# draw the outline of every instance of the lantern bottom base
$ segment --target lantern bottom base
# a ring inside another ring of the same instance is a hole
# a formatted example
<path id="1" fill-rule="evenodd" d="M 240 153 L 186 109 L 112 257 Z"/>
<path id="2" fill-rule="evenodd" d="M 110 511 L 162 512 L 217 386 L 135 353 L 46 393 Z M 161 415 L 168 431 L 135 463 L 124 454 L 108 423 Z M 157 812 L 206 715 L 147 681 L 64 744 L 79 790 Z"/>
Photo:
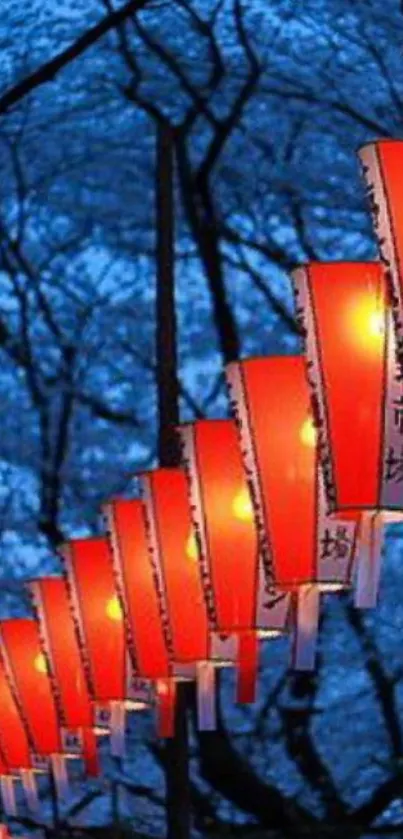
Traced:
<path id="1" fill-rule="evenodd" d="M 124 707 L 126 711 L 140 711 L 145 710 L 150 707 L 150 704 L 144 701 L 138 700 L 133 700 L 129 699 L 124 701 Z"/>
<path id="2" fill-rule="evenodd" d="M 321 581 L 314 579 L 308 580 L 294 582 L 276 583 L 276 587 L 279 591 L 293 594 L 297 594 L 300 589 L 304 587 L 311 586 L 316 586 L 321 593 L 325 593 L 341 591 L 349 591 L 352 587 L 352 582 L 349 580 L 342 581 L 338 580 L 327 580 Z"/>
<path id="3" fill-rule="evenodd" d="M 269 628 L 265 629 L 257 629 L 257 634 L 258 640 L 266 640 L 281 637 L 286 634 L 285 630 L 277 629 L 272 629 Z"/>
<path id="4" fill-rule="evenodd" d="M 397 509 L 375 506 L 362 507 L 358 508 L 354 507 L 343 507 L 341 506 L 329 511 L 328 514 L 331 519 L 335 519 L 347 521 L 354 521 L 359 523 L 363 515 L 367 515 L 380 516 L 384 524 L 393 523 L 398 523 L 403 521 L 403 505 L 401 509 Z"/>

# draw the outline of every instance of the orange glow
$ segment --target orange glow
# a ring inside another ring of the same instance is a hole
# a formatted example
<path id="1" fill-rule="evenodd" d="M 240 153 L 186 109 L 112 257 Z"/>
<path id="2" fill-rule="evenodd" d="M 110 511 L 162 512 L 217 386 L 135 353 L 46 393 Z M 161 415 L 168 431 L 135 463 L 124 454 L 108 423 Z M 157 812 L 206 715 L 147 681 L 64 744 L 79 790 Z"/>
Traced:
<path id="1" fill-rule="evenodd" d="M 254 520 L 254 514 L 253 507 L 249 491 L 247 487 L 243 487 L 235 496 L 232 505 L 232 509 L 235 517 L 241 521 L 249 522 Z"/>
<path id="2" fill-rule="evenodd" d="M 308 345 L 319 366 L 315 386 L 319 412 L 325 419 L 323 433 L 326 446 L 320 453 L 329 471 L 329 479 L 333 490 L 329 512 L 349 515 L 377 505 L 380 486 L 379 476 L 382 469 L 382 454 L 381 447 L 387 372 L 385 363 L 387 349 L 386 334 L 388 330 L 387 311 L 387 285 L 383 266 L 378 262 L 331 262 L 325 263 L 311 263 L 307 266 L 303 286 L 310 299 L 307 305 L 313 317 L 309 327 Z"/>
<path id="3" fill-rule="evenodd" d="M 34 662 L 34 666 L 38 673 L 47 674 L 48 672 L 47 662 L 45 656 L 41 653 L 35 657 Z"/>
<path id="4" fill-rule="evenodd" d="M 377 296 L 375 291 L 371 290 L 356 303 L 352 305 L 349 314 L 349 326 L 354 337 L 354 341 L 357 342 L 367 350 L 378 351 L 383 349 L 385 337 L 385 322 L 386 314 L 385 307 L 382 300 Z"/>
<path id="5" fill-rule="evenodd" d="M 110 599 L 107 603 L 106 610 L 106 614 L 111 620 L 116 621 L 120 621 L 123 619 L 123 615 L 120 603 L 118 598 L 116 595 Z"/>
<path id="6" fill-rule="evenodd" d="M 186 543 L 186 554 L 188 558 L 194 561 L 197 561 L 199 556 L 198 547 L 197 543 L 196 536 L 192 529 Z"/>
<path id="7" fill-rule="evenodd" d="M 313 418 L 308 416 L 302 425 L 300 433 L 300 438 L 302 443 L 307 446 L 312 447 L 316 446 L 317 438 L 317 433 L 316 428 L 314 424 Z"/>

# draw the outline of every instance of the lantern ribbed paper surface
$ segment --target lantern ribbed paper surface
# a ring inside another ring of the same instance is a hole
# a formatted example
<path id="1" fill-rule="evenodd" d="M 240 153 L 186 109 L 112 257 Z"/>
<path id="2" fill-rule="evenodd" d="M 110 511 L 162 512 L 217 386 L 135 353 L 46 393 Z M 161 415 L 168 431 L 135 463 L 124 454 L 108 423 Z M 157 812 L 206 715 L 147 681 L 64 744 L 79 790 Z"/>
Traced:
<path id="1" fill-rule="evenodd" d="M 228 365 L 227 376 L 234 408 L 238 419 L 245 463 L 255 505 L 260 535 L 260 544 L 269 580 L 274 581 L 280 589 L 293 591 L 303 584 L 316 583 L 324 590 L 349 586 L 350 582 L 355 530 L 350 524 L 335 521 L 326 516 L 324 489 L 310 404 L 310 394 L 305 375 L 303 356 L 255 358 Z"/>
<path id="2" fill-rule="evenodd" d="M 192 535 L 188 541 L 187 553 L 196 556 L 199 550 L 211 622 L 220 633 L 261 628 L 268 635 L 278 633 L 284 626 L 286 614 L 286 597 L 280 598 L 282 604 L 273 608 L 279 595 L 267 585 L 259 555 L 258 536 L 235 423 L 230 420 L 201 420 L 178 429 L 181 438 L 183 454 L 189 480 L 192 505 L 193 521 L 198 538 L 197 543 Z"/>
<path id="3" fill-rule="evenodd" d="M 9 767 L 13 770 L 18 770 L 22 768 L 28 769 L 32 768 L 31 754 L 30 753 L 31 749 L 26 730 L 23 723 L 8 681 L 3 662 L 0 660 L 0 718 L 1 722 L 0 731 L 0 745 L 6 761 Z"/>
<path id="4" fill-rule="evenodd" d="M 172 670 L 165 642 L 160 610 L 147 543 L 143 503 L 137 499 L 114 499 L 103 507 L 111 542 L 116 583 L 123 607 L 128 645 L 136 671 L 144 678 L 157 679 L 170 676 Z"/>
<path id="5" fill-rule="evenodd" d="M 89 692 L 93 702 L 108 704 L 110 714 L 111 751 L 115 756 L 124 757 L 125 712 L 128 708 L 137 710 L 146 708 L 149 698 L 146 687 L 133 678 L 133 673 L 125 641 L 123 614 L 115 584 L 111 549 L 108 540 L 104 538 L 75 539 L 63 546 L 61 551 L 67 576 L 70 604 L 72 610 Z"/>
<path id="6" fill-rule="evenodd" d="M 74 735 L 77 740 L 77 751 L 82 751 L 87 773 L 91 775 L 98 775 L 98 768 L 95 732 L 91 730 L 94 723 L 94 713 L 86 683 L 72 616 L 70 609 L 66 581 L 62 578 L 50 577 L 31 581 L 29 586 L 37 616 L 42 650 L 48 659 L 52 689 L 55 702 L 59 710 L 59 716 L 66 728 L 75 730 Z M 65 740 L 74 741 L 73 733 L 65 731 Z"/>
<path id="7" fill-rule="evenodd" d="M 295 621 L 293 653 L 294 666 L 302 670 L 312 670 L 314 665 L 319 613 L 319 592 L 350 587 L 355 543 L 355 526 L 350 523 L 331 520 L 326 513 L 324 483 L 319 461 L 317 439 L 310 406 L 310 393 L 306 379 L 304 359 L 299 356 L 250 359 L 228 365 L 227 374 L 233 409 L 237 418 L 245 465 L 254 502 L 259 530 L 259 543 L 269 582 L 274 583 L 280 590 L 294 592 Z"/>
<path id="8" fill-rule="evenodd" d="M 363 167 L 364 177 L 368 187 L 368 193 L 373 220 L 378 239 L 379 248 L 389 286 L 390 298 L 393 308 L 397 333 L 397 347 L 401 360 L 403 355 L 403 181 L 402 177 L 403 167 L 403 142 L 395 140 L 381 140 L 362 147 L 358 153 Z"/>
<path id="9" fill-rule="evenodd" d="M 74 539 L 64 546 L 62 551 L 69 588 L 70 599 L 88 686 L 92 700 L 102 702 L 117 700 L 124 701 L 127 697 L 127 680 L 125 643 L 122 611 L 118 599 L 113 574 L 111 554 L 107 540 L 102 538 Z"/>
<path id="10" fill-rule="evenodd" d="M 37 614 L 42 647 L 50 664 L 50 672 L 55 699 L 64 725 L 70 728 L 76 728 L 93 725 L 93 710 L 87 688 L 68 598 L 66 583 L 64 578 L 41 578 L 29 583 L 29 587 Z"/>
<path id="11" fill-rule="evenodd" d="M 297 312 L 305 337 L 308 377 L 319 434 L 321 459 L 325 477 L 326 493 L 330 511 L 359 521 L 360 535 L 360 553 L 355 605 L 366 608 L 375 605 L 379 580 L 381 548 L 380 539 L 383 525 L 387 519 L 400 518 L 403 507 L 403 412 L 403 394 L 400 370 L 396 358 L 396 344 L 392 320 L 388 307 L 388 292 L 385 274 L 380 263 L 311 263 L 293 273 L 297 302 Z"/>
<path id="12" fill-rule="evenodd" d="M 116 585 L 122 607 L 125 624 L 127 644 L 133 668 L 140 677 L 154 681 L 158 712 L 158 732 L 160 737 L 173 737 L 175 722 L 176 686 L 172 677 L 173 671 L 173 662 L 168 655 L 159 603 L 147 542 L 144 506 L 139 499 L 114 499 L 104 505 L 103 510 L 110 541 Z"/>
<path id="13" fill-rule="evenodd" d="M 258 550 L 258 536 L 235 423 L 230 420 L 202 420 L 178 427 L 182 447 L 182 452 L 189 483 L 192 515 L 195 532 L 188 540 L 187 553 L 199 559 L 211 625 L 220 632 L 227 633 L 236 632 L 238 640 L 238 700 L 243 701 L 254 701 L 258 659 L 257 633 L 261 637 L 277 636 L 284 629 L 289 607 L 288 595 L 279 593 L 268 584 Z"/>
<path id="14" fill-rule="evenodd" d="M 403 462 L 401 455 L 403 436 L 402 385 L 396 360 L 393 328 L 386 306 L 386 279 L 379 263 L 312 263 L 294 273 L 298 312 L 306 337 L 307 369 L 320 436 L 320 447 L 330 510 L 342 513 L 344 517 L 356 517 L 364 510 L 401 510 L 403 506 Z"/>
<path id="15" fill-rule="evenodd" d="M 41 650 L 38 627 L 34 620 L 18 618 L 0 622 L 0 638 L 2 655 L 9 684 L 27 732 L 32 739 L 34 750 L 41 756 L 49 756 L 63 752 L 57 713 L 53 698 L 46 660 Z"/>
<path id="16" fill-rule="evenodd" d="M 149 548 L 153 567 L 167 646 L 173 661 L 193 665 L 199 660 L 203 661 L 210 657 L 210 643 L 206 609 L 198 564 L 193 555 L 188 551 L 189 540 L 193 532 L 185 473 L 181 469 L 161 468 L 142 475 L 143 483 Z"/>
<path id="17" fill-rule="evenodd" d="M 143 492 L 148 544 L 166 644 L 170 658 L 175 664 L 175 672 L 197 679 L 198 718 L 199 726 L 207 730 L 215 727 L 214 667 L 234 662 L 233 637 L 221 638 L 209 625 L 198 559 L 189 547 L 194 535 L 185 471 L 178 468 L 160 468 L 142 475 Z"/>

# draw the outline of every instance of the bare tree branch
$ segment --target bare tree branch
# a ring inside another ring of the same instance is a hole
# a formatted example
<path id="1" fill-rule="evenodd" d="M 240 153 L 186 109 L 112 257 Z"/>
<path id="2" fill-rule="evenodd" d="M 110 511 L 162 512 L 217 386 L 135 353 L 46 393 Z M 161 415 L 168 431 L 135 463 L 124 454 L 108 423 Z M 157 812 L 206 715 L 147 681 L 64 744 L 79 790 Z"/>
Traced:
<path id="1" fill-rule="evenodd" d="M 121 23 L 144 7 L 150 0 L 130 0 L 119 9 L 110 13 L 95 25 L 89 29 L 67 48 L 42 65 L 32 73 L 0 96 L 0 114 L 4 114 L 21 101 L 24 97 L 43 84 L 54 81 L 59 72 L 97 42 L 101 38 Z"/>

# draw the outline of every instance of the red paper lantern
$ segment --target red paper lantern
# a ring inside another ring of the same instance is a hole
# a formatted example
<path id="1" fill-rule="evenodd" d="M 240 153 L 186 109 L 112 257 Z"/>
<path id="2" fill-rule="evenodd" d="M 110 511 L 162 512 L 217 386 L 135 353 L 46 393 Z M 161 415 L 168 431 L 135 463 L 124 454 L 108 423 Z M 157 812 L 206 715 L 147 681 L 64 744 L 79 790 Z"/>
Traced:
<path id="1" fill-rule="evenodd" d="M 41 650 L 38 626 L 35 620 L 19 618 L 0 621 L 0 638 L 1 652 L 9 685 L 27 734 L 34 751 L 42 757 L 50 759 L 51 766 L 60 796 L 66 797 L 68 785 L 64 759 L 65 753 L 60 728 L 61 724 L 53 698 L 46 659 Z"/>
<path id="2" fill-rule="evenodd" d="M 169 656 L 166 644 L 158 597 L 154 582 L 153 572 L 149 556 L 143 504 L 139 499 L 113 499 L 103 506 L 103 510 L 110 540 L 116 584 L 125 619 L 126 639 L 134 670 L 141 677 L 155 682 L 159 708 L 159 719 L 158 728 L 160 736 L 172 736 L 174 732 L 174 717 L 175 697 L 174 664 Z"/>
<path id="3" fill-rule="evenodd" d="M 20 775 L 22 780 L 28 804 L 32 810 L 36 810 L 38 805 L 34 775 L 34 768 L 29 741 L 15 701 L 10 689 L 3 663 L 0 659 L 0 717 L 1 721 L 0 736 L 0 751 L 2 766 L 0 773 L 4 777 L 1 781 L 1 785 L 4 809 L 8 814 L 16 815 L 16 807 L 12 775 Z"/>
<path id="4" fill-rule="evenodd" d="M 387 307 L 387 289 L 385 276 L 381 266 L 375 263 L 312 263 L 294 273 L 298 313 L 305 335 L 308 376 L 319 433 L 320 452 L 324 471 L 327 497 L 330 511 L 346 519 L 360 520 L 364 553 L 359 563 L 357 605 L 373 605 L 379 573 L 379 532 L 386 517 L 400 517 L 403 507 L 403 424 L 400 418 L 403 393 L 400 371 L 397 364 L 393 325 Z"/>
<path id="5" fill-rule="evenodd" d="M 54 700 L 58 709 L 59 718 L 63 724 L 62 733 L 67 750 L 77 738 L 77 751 L 82 751 L 87 773 L 92 776 L 99 774 L 95 733 L 92 729 L 95 723 L 93 706 L 87 688 L 73 621 L 70 610 L 66 583 L 63 578 L 49 577 L 31 581 L 28 585 L 32 597 L 38 623 L 41 647 L 49 666 L 49 672 Z"/>
<path id="6" fill-rule="evenodd" d="M 282 591 L 297 593 L 301 633 L 296 634 L 301 650 L 297 657 L 298 665 L 309 670 L 312 665 L 313 642 L 317 624 L 318 592 L 350 587 L 354 547 L 355 527 L 351 523 L 336 521 L 327 517 L 322 473 L 320 468 L 316 432 L 310 408 L 310 394 L 305 375 L 303 356 L 283 356 L 285 357 L 253 358 L 228 365 L 226 372 L 233 406 L 238 422 L 245 465 L 256 513 L 260 547 L 268 579 Z"/>
<path id="7" fill-rule="evenodd" d="M 257 668 L 257 638 L 278 636 L 284 629 L 288 610 L 288 596 L 277 592 L 268 584 L 258 550 L 258 538 L 253 509 L 243 465 L 236 426 L 232 420 L 202 420 L 182 426 L 178 429 L 182 444 L 183 457 L 188 476 L 194 527 L 197 542 L 192 532 L 188 540 L 187 553 L 196 559 L 200 556 L 203 583 L 212 626 L 220 633 L 238 633 L 239 657 L 243 656 L 247 646 L 253 657 L 248 660 L 246 672 L 240 668 L 239 696 L 253 698 L 255 677 Z"/>
<path id="8" fill-rule="evenodd" d="M 214 667 L 226 664 L 233 659 L 233 652 L 227 642 L 210 630 L 198 561 L 189 549 L 189 540 L 193 531 L 185 472 L 178 468 L 161 468 L 142 474 L 142 480 L 146 519 L 147 537 L 165 638 L 170 658 L 177 665 L 182 665 L 183 676 L 197 677 L 199 692 L 199 724 L 211 728 L 214 724 Z"/>
<path id="9" fill-rule="evenodd" d="M 93 701 L 111 707 L 111 747 L 114 755 L 123 756 L 124 740 L 125 710 L 128 707 L 145 708 L 145 702 L 138 699 L 138 685 L 133 682 L 133 675 L 125 643 L 123 616 L 114 581 L 111 551 L 107 540 L 103 538 L 75 539 L 66 544 L 61 551 L 66 573 L 71 607 L 89 692 Z"/>
<path id="10" fill-rule="evenodd" d="M 34 620 L 18 618 L 0 621 L 0 640 L 2 654 L 9 683 L 22 718 L 31 737 L 34 749 L 42 757 L 63 753 L 60 731 L 60 725 L 52 694 L 49 677 L 47 663 L 40 646 L 38 627 Z"/>
<path id="11" fill-rule="evenodd" d="M 6 762 L 12 771 L 17 771 L 21 769 L 33 769 L 33 764 L 31 756 L 31 747 L 27 735 L 6 675 L 3 662 L 0 660 L 0 718 L 1 722 L 0 735 L 0 747 Z"/>
<path id="12" fill-rule="evenodd" d="M 377 235 L 380 252 L 389 286 L 390 298 L 394 313 L 397 333 L 397 347 L 401 360 L 403 355 L 403 270 L 402 266 L 403 252 L 403 184 L 402 180 L 403 162 L 403 142 L 395 140 L 383 140 L 363 146 L 359 153 L 368 190 L 373 221 Z"/>

